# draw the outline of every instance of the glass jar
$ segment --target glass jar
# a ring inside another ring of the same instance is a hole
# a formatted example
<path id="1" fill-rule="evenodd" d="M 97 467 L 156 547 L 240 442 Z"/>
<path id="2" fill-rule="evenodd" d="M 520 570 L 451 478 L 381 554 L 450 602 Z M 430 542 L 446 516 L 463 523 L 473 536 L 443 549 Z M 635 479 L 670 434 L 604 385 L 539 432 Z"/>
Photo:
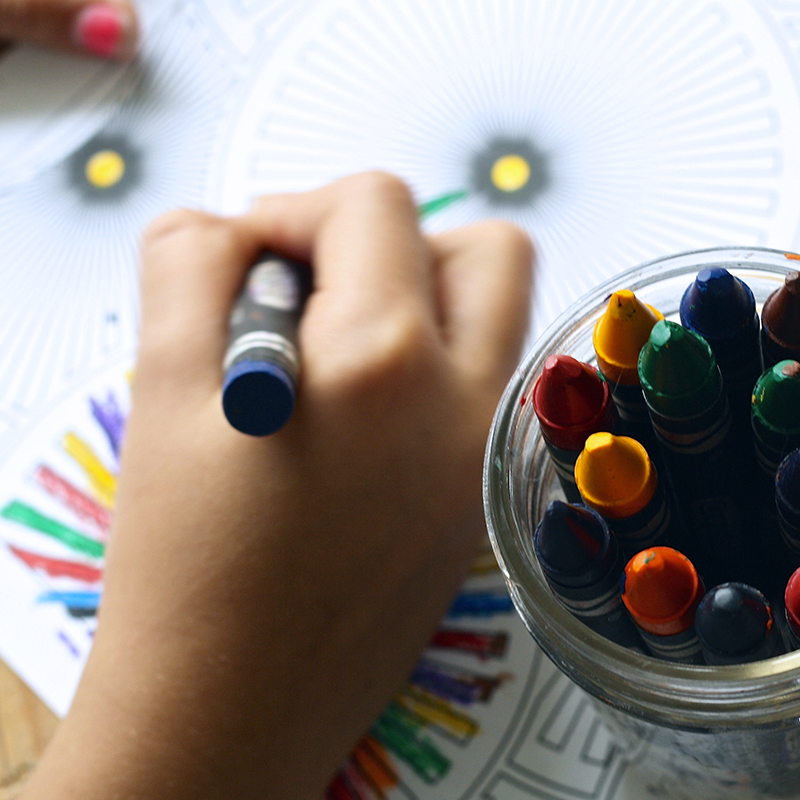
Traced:
<path id="1" fill-rule="evenodd" d="M 531 536 L 549 501 L 562 495 L 530 400 L 532 387 L 549 355 L 564 353 L 595 364 L 591 333 L 613 290 L 628 289 L 675 321 L 683 292 L 703 267 L 722 266 L 744 281 L 754 292 L 759 313 L 766 298 L 783 283 L 785 275 L 800 268 L 797 256 L 763 248 L 716 248 L 675 255 L 646 263 L 606 281 L 566 310 L 545 332 L 514 374 L 498 407 L 487 444 L 483 482 L 484 504 L 490 538 L 517 610 L 536 642 L 564 673 L 593 697 L 602 715 L 623 748 L 642 751 L 642 740 L 650 740 L 637 766 L 650 785 L 659 787 L 658 796 L 692 800 L 800 797 L 800 651 L 745 665 L 713 667 L 684 665 L 659 660 L 624 649 L 597 634 L 573 617 L 553 596 L 535 557 Z"/>

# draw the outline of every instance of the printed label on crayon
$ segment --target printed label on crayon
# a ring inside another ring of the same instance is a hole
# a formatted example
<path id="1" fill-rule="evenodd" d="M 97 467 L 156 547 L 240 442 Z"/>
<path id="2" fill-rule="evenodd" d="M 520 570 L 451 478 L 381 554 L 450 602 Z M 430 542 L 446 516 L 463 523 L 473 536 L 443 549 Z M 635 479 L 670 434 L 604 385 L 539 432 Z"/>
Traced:
<path id="1" fill-rule="evenodd" d="M 673 662 L 705 664 L 699 640 L 693 626 L 681 633 L 667 636 L 659 636 L 640 629 L 641 634 L 654 656 Z"/>
<path id="2" fill-rule="evenodd" d="M 255 266 L 249 274 L 246 288 L 249 296 L 256 304 L 288 311 L 296 309 L 300 303 L 300 287 L 296 276 L 283 259 L 266 260 Z"/>
<path id="3" fill-rule="evenodd" d="M 276 354 L 282 357 L 293 371 L 298 368 L 299 356 L 298 351 L 294 344 L 281 335 L 267 331 L 253 331 L 236 339 L 226 351 L 223 368 L 227 370 L 233 363 L 246 355 L 252 361 L 271 360 Z M 269 351 L 267 353 L 257 351 Z"/>

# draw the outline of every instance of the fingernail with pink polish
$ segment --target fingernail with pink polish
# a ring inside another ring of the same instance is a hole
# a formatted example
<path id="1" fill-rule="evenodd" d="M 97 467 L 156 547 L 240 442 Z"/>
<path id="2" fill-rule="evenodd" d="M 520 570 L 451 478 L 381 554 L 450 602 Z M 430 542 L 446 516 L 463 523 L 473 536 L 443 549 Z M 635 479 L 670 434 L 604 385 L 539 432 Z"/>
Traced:
<path id="1" fill-rule="evenodd" d="M 125 9 L 109 3 L 97 3 L 84 8 L 76 17 L 73 28 L 73 39 L 79 47 L 89 53 L 108 58 L 118 58 L 132 55 L 135 45 L 135 26 L 132 14 Z"/>

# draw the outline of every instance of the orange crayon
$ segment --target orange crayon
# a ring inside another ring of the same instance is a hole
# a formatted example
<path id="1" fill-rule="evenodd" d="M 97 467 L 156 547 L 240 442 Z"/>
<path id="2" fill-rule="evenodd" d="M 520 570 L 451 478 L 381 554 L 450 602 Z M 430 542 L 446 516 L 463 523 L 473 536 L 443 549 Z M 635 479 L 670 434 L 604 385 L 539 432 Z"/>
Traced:
<path id="1" fill-rule="evenodd" d="M 666 660 L 686 663 L 705 664 L 694 624 L 695 612 L 705 593 L 704 586 L 693 565 L 685 555 L 669 547 L 656 547 L 644 550 L 631 559 L 625 569 L 622 588 L 622 599 L 653 655 Z"/>

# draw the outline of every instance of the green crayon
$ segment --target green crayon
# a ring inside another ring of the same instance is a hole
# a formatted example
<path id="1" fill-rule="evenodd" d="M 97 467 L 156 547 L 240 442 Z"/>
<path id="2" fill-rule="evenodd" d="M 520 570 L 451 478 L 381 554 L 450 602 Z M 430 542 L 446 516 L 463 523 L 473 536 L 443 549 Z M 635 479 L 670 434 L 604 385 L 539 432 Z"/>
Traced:
<path id="1" fill-rule="evenodd" d="M 667 471 L 674 502 L 688 535 L 685 550 L 709 585 L 730 580 L 748 581 L 752 576 L 752 550 L 755 543 L 748 540 L 755 536 L 754 515 L 748 489 L 751 476 L 748 458 L 750 443 L 739 441 L 732 425 L 731 414 L 719 369 L 710 346 L 702 337 L 674 322 L 662 320 L 656 324 L 640 354 L 638 367 L 640 380 Z"/>
<path id="2" fill-rule="evenodd" d="M 788 453 L 800 446 L 800 362 L 792 360 L 783 360 L 764 372 L 756 383 L 753 391 L 751 420 L 759 469 L 767 476 L 771 487 L 779 464 Z"/>

